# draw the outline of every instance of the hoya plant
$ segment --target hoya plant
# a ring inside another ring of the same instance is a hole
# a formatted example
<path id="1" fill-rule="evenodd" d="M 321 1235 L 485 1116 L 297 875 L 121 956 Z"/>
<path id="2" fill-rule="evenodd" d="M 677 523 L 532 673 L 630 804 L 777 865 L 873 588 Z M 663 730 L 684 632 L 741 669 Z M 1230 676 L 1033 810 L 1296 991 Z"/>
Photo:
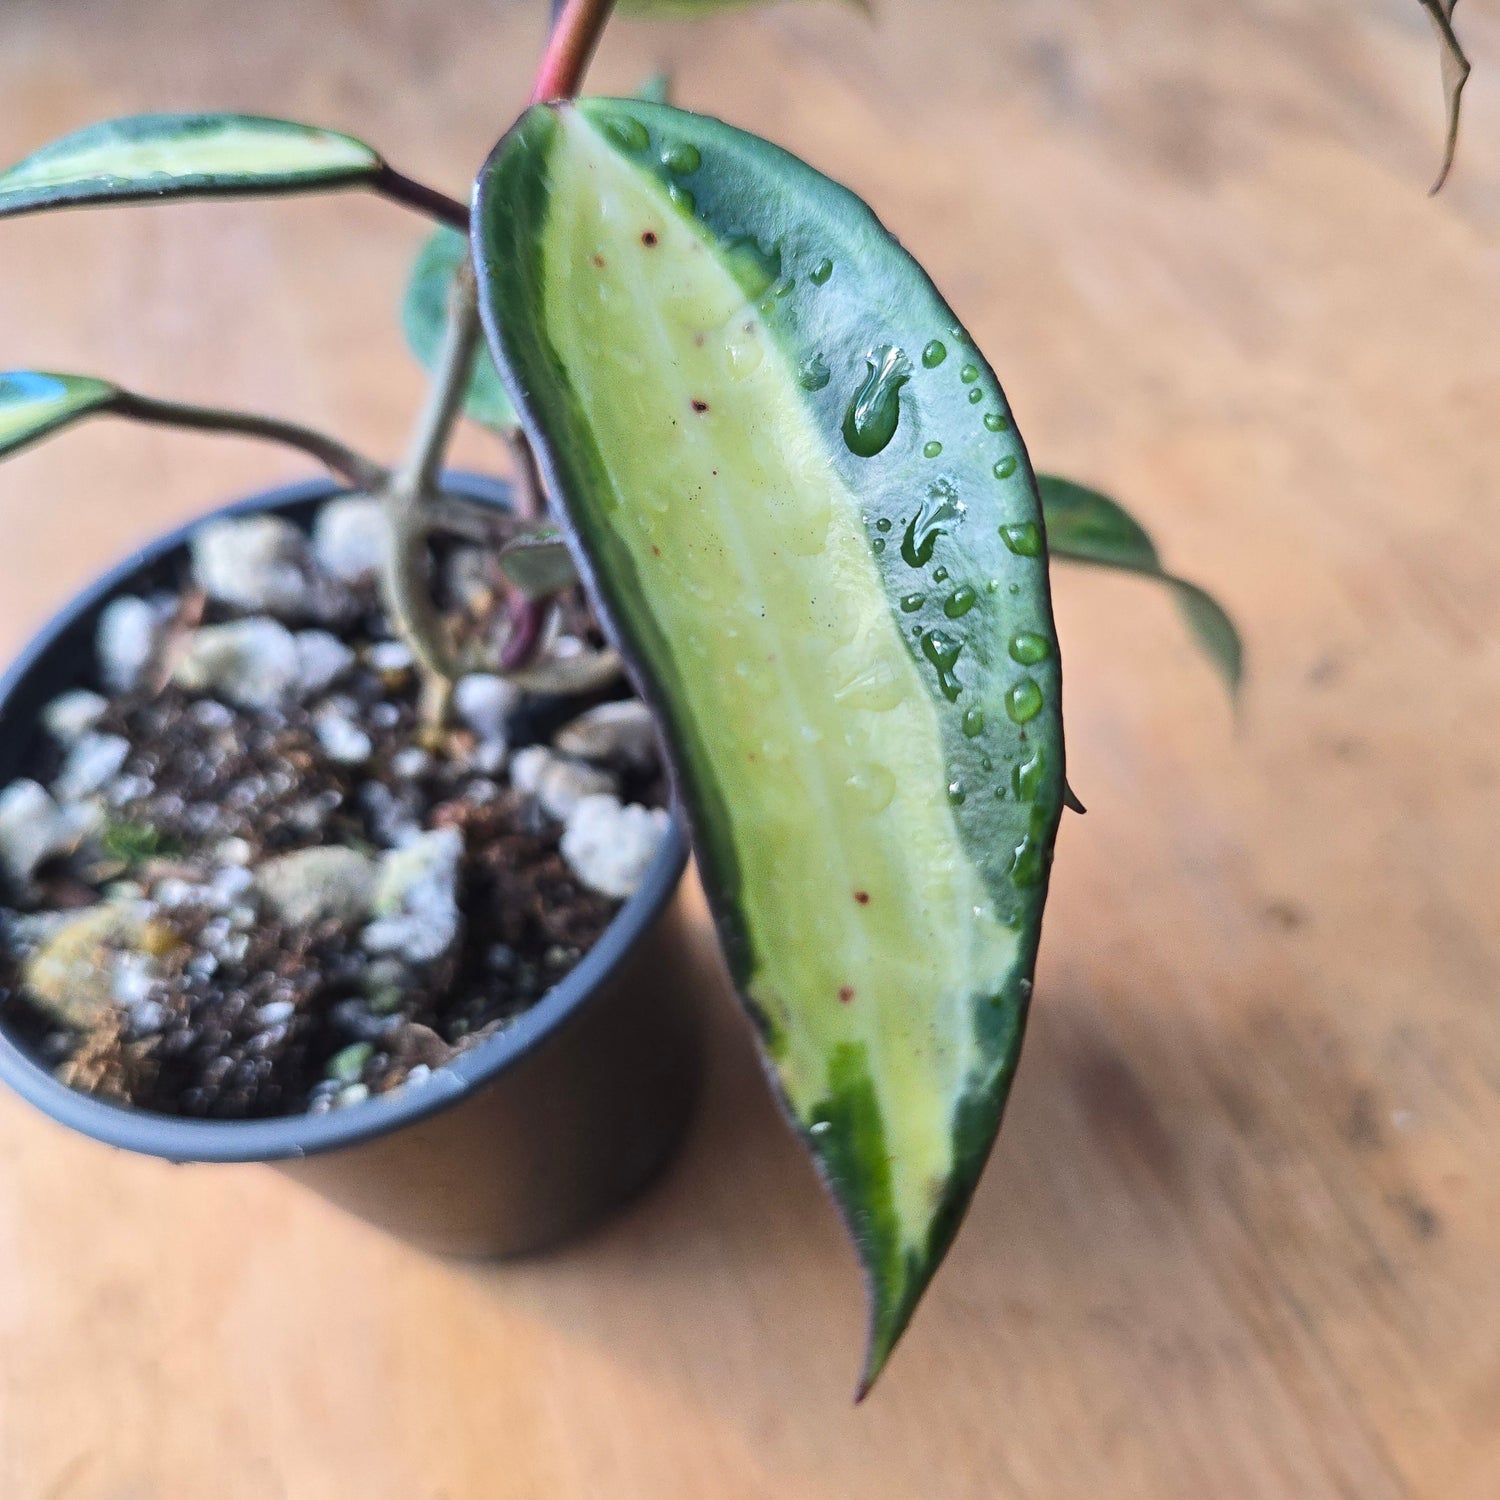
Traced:
<path id="1" fill-rule="evenodd" d="M 1233 694 L 1243 661 L 1236 628 L 1208 593 L 1166 571 L 1147 533 L 1103 493 L 1035 470 L 991 364 L 920 266 L 854 194 L 764 138 L 670 105 L 658 80 L 629 100 L 576 97 L 612 0 L 570 0 L 558 10 L 530 103 L 478 172 L 470 207 L 411 179 L 358 139 L 302 123 L 230 114 L 137 115 L 67 135 L 0 175 L 0 216 L 139 202 L 368 190 L 433 219 L 401 309 L 407 338 L 433 379 L 404 461 L 384 463 L 293 420 L 162 400 L 91 375 L 15 370 L 0 377 L 0 457 L 94 415 L 252 435 L 301 448 L 352 488 L 381 498 L 387 522 L 386 602 L 425 672 L 424 711 L 440 725 L 453 678 L 478 667 L 555 691 L 585 691 L 618 669 L 619 653 L 660 721 L 727 959 L 782 1103 L 841 1208 L 868 1278 L 869 1330 L 862 1391 L 880 1371 L 957 1230 L 992 1144 L 1021 1051 L 1055 835 L 1069 793 L 1050 563 L 1061 558 L 1161 580 Z M 484 511 L 443 491 L 442 456 L 462 412 L 505 440 L 524 529 L 500 557 L 510 588 L 507 635 L 480 661 L 433 604 L 430 541 L 439 531 L 485 535 Z M 564 657 L 549 651 L 551 611 L 581 579 L 613 649 Z M 1463 71 L 1447 0 L 1424 0 L 1444 38 L 1453 120 Z M 713 0 L 638 0 L 626 10 L 708 11 Z"/>

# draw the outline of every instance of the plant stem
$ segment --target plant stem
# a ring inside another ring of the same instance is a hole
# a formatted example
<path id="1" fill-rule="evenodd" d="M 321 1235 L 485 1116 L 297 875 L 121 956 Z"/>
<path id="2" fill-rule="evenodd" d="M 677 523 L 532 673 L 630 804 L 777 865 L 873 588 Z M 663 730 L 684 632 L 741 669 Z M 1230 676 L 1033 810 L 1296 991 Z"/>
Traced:
<path id="1" fill-rule="evenodd" d="M 122 390 L 107 408 L 115 414 L 148 423 L 257 437 L 297 448 L 312 455 L 338 476 L 361 490 L 378 491 L 389 479 L 388 469 L 327 435 L 301 425 L 266 416 L 154 399 Z"/>
<path id="2" fill-rule="evenodd" d="M 430 677 L 451 681 L 458 674 L 437 609 L 432 602 L 428 572 L 428 539 L 432 524 L 429 502 L 435 488 L 449 437 L 463 406 L 478 345 L 477 293 L 472 268 L 466 260 L 454 279 L 448 322 L 425 409 L 420 420 L 406 465 L 388 482 L 383 495 L 390 532 L 385 579 L 387 600 L 397 625 Z M 433 701 L 439 715 L 445 705 L 441 694 Z"/>
<path id="3" fill-rule="evenodd" d="M 614 0 L 568 0 L 558 14 L 533 89 L 531 100 L 534 104 L 573 97 L 577 93 L 588 65 L 613 8 Z"/>
<path id="4" fill-rule="evenodd" d="M 388 164 L 383 164 L 380 173 L 371 184 L 374 190 L 393 200 L 401 203 L 465 233 L 469 226 L 469 212 L 464 204 L 397 171 Z"/>

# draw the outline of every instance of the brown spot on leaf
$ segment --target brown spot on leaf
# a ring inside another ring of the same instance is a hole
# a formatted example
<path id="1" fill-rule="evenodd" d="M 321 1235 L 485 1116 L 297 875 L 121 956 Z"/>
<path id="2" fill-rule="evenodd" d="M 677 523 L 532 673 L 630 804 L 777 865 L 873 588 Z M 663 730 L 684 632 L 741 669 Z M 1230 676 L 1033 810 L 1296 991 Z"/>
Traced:
<path id="1" fill-rule="evenodd" d="M 870 901 L 870 895 L 867 891 L 859 890 L 854 893 L 855 900 L 862 905 L 868 905 Z"/>
<path id="2" fill-rule="evenodd" d="M 647 248 L 657 246 L 658 240 L 658 236 L 653 230 L 647 230 L 641 234 L 641 241 Z"/>
<path id="3" fill-rule="evenodd" d="M 709 404 L 705 401 L 699 398 L 694 398 L 691 403 L 694 411 L 701 414 L 709 411 Z"/>
<path id="4" fill-rule="evenodd" d="M 592 263 L 596 268 L 603 269 L 606 263 L 602 256 L 596 253 L 591 257 Z"/>
<path id="5" fill-rule="evenodd" d="M 839 1003 L 848 1004 L 855 998 L 855 991 L 853 987 L 846 985 L 840 988 L 838 992 Z"/>

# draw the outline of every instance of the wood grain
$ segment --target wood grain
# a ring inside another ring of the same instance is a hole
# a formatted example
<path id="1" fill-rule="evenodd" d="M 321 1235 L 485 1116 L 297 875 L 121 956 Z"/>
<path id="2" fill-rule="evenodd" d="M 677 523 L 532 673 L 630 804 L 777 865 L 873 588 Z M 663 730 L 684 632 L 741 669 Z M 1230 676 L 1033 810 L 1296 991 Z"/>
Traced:
<path id="1" fill-rule="evenodd" d="M 394 1245 L 258 1169 L 179 1169 L 109 1154 L 0 1099 L 0 1492 L 9 1500 L 545 1497 L 549 1500 L 1012 1500 L 1488 1499 L 1500 1492 L 1500 862 L 1494 828 L 1500 787 L 1500 420 L 1500 22 L 1480 5 L 1461 17 L 1476 68 L 1459 168 L 1442 199 L 1425 198 L 1442 137 L 1435 54 L 1415 0 L 1073 0 L 1051 5 L 885 0 L 874 28 L 837 6 L 791 5 L 687 28 L 620 24 L 606 41 L 595 83 L 619 90 L 669 60 L 683 101 L 770 134 L 862 191 L 925 262 L 995 361 L 1040 463 L 1110 487 L 1152 524 L 1171 564 L 1221 590 L 1248 633 L 1253 676 L 1239 732 L 1165 602 L 1143 585 L 1078 571 L 1058 575 L 1073 783 L 1092 810 L 1065 827 L 1030 1040 L 1008 1124 L 955 1253 L 873 1400 L 850 1408 L 861 1321 L 856 1272 L 831 1212 L 768 1102 L 742 1027 L 716 989 L 712 1092 L 681 1162 L 647 1198 L 602 1232 L 552 1259 L 503 1269 L 438 1263 Z M 296 412 L 394 455 L 420 392 L 389 315 L 420 228 L 391 206 L 348 198 L 141 210 L 8 223 L 0 234 L 0 363 L 95 369 L 159 394 Z M 224 106 L 303 116 L 355 132 L 455 193 L 521 98 L 545 7 L 488 0 L 275 0 L 247 11 L 193 0 L 11 0 L 0 13 L 0 158 L 111 111 Z M 0 471 L 0 644 L 11 650 L 70 590 L 138 539 L 226 494 L 297 473 L 295 461 L 245 445 L 99 424 Z M 499 453 L 471 435 L 462 456 L 497 466 Z"/>

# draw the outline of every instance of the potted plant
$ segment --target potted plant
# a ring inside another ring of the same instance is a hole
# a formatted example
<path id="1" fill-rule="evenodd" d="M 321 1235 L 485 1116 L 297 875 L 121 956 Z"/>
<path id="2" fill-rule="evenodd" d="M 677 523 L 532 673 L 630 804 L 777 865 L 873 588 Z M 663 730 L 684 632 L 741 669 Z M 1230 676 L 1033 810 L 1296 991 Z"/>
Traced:
<path id="1" fill-rule="evenodd" d="M 610 0 L 569 0 L 558 12 L 530 106 L 494 149 L 467 208 L 401 174 L 364 143 L 302 124 L 229 115 L 140 117 L 80 131 L 0 175 L 0 216 L 89 204 L 369 188 L 437 220 L 406 297 L 406 332 L 434 377 L 406 462 L 393 470 L 295 422 L 149 399 L 96 378 L 25 371 L 0 377 L 0 457 L 93 414 L 252 434 L 305 449 L 338 480 L 256 498 L 151 546 L 68 608 L 0 687 L 0 859 L 8 880 L 0 1073 L 49 1114 L 102 1139 L 175 1158 L 276 1161 L 354 1209 L 441 1249 L 535 1247 L 574 1229 L 643 1180 L 682 1129 L 695 1079 L 694 1029 L 672 906 L 689 826 L 724 948 L 781 1100 L 846 1216 L 870 1286 L 869 1388 L 955 1233 L 998 1126 L 1021 1046 L 1056 826 L 1067 804 L 1051 558 L 1126 569 L 1165 580 L 1232 690 L 1242 670 L 1235 627 L 1207 593 L 1166 573 L 1147 534 L 1098 491 L 1034 472 L 999 382 L 919 266 L 852 194 L 764 140 L 653 98 L 577 99 Z M 502 433 L 512 452 L 511 487 L 441 471 L 448 435 L 463 409 Z"/>

